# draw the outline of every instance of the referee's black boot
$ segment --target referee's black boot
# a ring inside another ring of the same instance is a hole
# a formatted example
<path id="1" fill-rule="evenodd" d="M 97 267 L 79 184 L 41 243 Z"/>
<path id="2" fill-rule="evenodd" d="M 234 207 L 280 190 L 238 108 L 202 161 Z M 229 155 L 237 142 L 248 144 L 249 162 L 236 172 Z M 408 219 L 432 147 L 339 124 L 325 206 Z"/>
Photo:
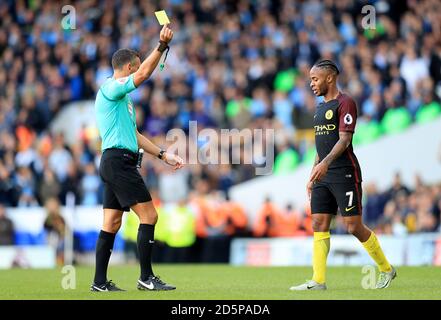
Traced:
<path id="1" fill-rule="evenodd" d="M 110 280 L 101 285 L 97 285 L 94 283 L 91 285 L 90 290 L 96 292 L 118 291 L 127 291 L 117 287 L 112 281 L 113 280 Z"/>
<path id="2" fill-rule="evenodd" d="M 177 287 L 164 283 L 158 276 L 150 275 L 146 281 L 142 281 L 140 278 L 138 281 L 137 287 L 139 290 L 156 291 L 160 291 L 175 290 L 176 288 Z"/>

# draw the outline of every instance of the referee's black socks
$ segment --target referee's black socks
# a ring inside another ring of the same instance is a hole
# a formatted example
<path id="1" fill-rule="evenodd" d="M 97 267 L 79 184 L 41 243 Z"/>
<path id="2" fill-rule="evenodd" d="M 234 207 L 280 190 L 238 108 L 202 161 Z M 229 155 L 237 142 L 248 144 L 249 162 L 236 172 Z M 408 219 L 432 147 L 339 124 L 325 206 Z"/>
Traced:
<path id="1" fill-rule="evenodd" d="M 141 272 L 141 280 L 146 281 L 150 275 L 153 275 L 153 272 L 151 264 L 152 250 L 154 243 L 154 232 L 155 226 L 148 224 L 140 224 L 139 226 L 137 240 Z"/>
<path id="2" fill-rule="evenodd" d="M 100 285 L 104 284 L 107 280 L 107 270 L 114 243 L 115 238 L 115 234 L 111 233 L 101 230 L 97 241 L 96 248 L 96 264 L 94 282 L 96 285 Z"/>

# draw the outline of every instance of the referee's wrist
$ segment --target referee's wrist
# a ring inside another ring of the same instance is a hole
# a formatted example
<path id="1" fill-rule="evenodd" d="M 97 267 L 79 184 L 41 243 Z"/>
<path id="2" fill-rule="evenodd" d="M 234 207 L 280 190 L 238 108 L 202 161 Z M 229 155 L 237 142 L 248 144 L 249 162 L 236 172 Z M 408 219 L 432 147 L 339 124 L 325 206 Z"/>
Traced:
<path id="1" fill-rule="evenodd" d="M 162 40 L 159 41 L 159 45 L 157 49 L 157 50 L 162 53 L 169 48 L 169 46 L 167 42 Z"/>

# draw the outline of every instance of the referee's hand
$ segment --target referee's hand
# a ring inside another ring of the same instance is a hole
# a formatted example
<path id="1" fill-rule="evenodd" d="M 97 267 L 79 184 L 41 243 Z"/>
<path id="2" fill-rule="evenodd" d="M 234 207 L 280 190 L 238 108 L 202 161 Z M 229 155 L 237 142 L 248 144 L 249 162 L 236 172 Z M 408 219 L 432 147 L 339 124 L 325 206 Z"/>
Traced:
<path id="1" fill-rule="evenodd" d="M 168 43 L 172 40 L 173 36 L 173 32 L 169 26 L 169 24 L 164 24 L 164 25 L 160 32 L 160 41 L 164 41 L 164 42 Z"/>
<path id="2" fill-rule="evenodd" d="M 169 165 L 175 167 L 172 169 L 176 170 L 181 168 L 184 166 L 184 162 L 182 158 L 174 154 L 169 153 L 165 152 L 163 156 L 163 161 Z"/>

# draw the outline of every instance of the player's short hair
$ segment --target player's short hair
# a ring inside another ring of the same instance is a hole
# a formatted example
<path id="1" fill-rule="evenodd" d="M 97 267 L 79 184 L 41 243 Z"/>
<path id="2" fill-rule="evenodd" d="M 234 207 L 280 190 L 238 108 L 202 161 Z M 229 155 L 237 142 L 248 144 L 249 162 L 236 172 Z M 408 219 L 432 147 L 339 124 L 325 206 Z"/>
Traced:
<path id="1" fill-rule="evenodd" d="M 112 59 L 112 65 L 113 69 L 118 69 L 122 68 L 125 64 L 129 63 L 135 60 L 136 57 L 140 58 L 140 56 L 138 52 L 134 50 L 130 49 L 123 48 L 118 50 L 113 54 Z"/>
<path id="2" fill-rule="evenodd" d="M 314 65 L 314 67 L 326 69 L 330 70 L 336 73 L 337 76 L 340 72 L 339 69 L 335 63 L 333 61 L 329 60 L 323 60 L 316 62 Z"/>

